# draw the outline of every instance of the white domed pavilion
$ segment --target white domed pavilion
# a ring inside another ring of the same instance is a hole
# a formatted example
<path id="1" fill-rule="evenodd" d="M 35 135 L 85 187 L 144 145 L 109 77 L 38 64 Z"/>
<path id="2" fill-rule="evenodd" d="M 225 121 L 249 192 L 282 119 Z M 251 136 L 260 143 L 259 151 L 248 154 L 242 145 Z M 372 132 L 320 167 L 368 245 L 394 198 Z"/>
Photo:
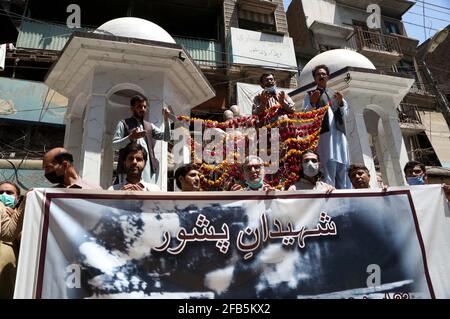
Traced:
<path id="1" fill-rule="evenodd" d="M 352 50 L 344 49 L 336 49 L 334 50 L 329 50 L 317 55 L 306 64 L 302 70 L 300 74 L 300 80 L 299 87 L 302 87 L 311 83 L 314 81 L 312 74 L 312 70 L 318 65 L 325 64 L 329 69 L 331 74 L 346 67 L 354 67 L 370 69 L 375 70 L 376 68 L 372 62 L 367 58 L 363 55 Z"/>
<path id="2" fill-rule="evenodd" d="M 59 59 L 49 73 L 45 82 L 48 86 L 69 99 L 69 105 L 65 116 L 66 132 L 64 147 L 74 155 L 75 165 L 82 178 L 106 188 L 110 185 L 113 173 L 114 153 L 112 147 L 112 136 L 119 121 L 130 116 L 130 100 L 133 95 L 140 94 L 148 97 L 150 106 L 146 120 L 161 128 L 163 127 L 162 107 L 170 107 L 174 115 L 189 115 L 192 108 L 215 96 L 214 90 L 199 68 L 182 46 L 176 44 L 171 35 L 155 23 L 139 18 L 125 17 L 108 21 L 91 33 L 75 32 L 67 43 Z M 167 187 L 167 142 L 157 141 L 154 149 L 156 157 L 161 160 L 156 182 L 164 191 Z"/>
<path id="3" fill-rule="evenodd" d="M 109 35 L 132 38 L 155 41 L 170 43 L 176 43 L 170 34 L 158 25 L 150 21 L 144 19 L 132 17 L 124 17 L 111 20 L 103 24 L 94 31 L 94 33 Z"/>
<path id="4" fill-rule="evenodd" d="M 371 184 L 372 188 L 377 188 L 375 165 L 373 158 L 377 156 L 384 182 L 392 186 L 405 185 L 405 179 L 403 175 L 403 167 L 408 160 L 406 148 L 398 121 L 397 106 L 409 90 L 414 80 L 410 77 L 377 70 L 373 63 L 363 55 L 349 49 L 335 49 L 318 54 L 305 65 L 301 72 L 299 79 L 299 88 L 290 93 L 298 110 L 302 109 L 304 96 L 310 90 L 314 88 L 314 82 L 312 71 L 316 66 L 324 64 L 329 68 L 330 76 L 327 86 L 335 91 L 341 91 L 349 106 L 349 112 L 345 118 L 346 134 L 349 146 L 350 159 L 351 163 L 364 163 L 369 170 L 371 177 Z"/>

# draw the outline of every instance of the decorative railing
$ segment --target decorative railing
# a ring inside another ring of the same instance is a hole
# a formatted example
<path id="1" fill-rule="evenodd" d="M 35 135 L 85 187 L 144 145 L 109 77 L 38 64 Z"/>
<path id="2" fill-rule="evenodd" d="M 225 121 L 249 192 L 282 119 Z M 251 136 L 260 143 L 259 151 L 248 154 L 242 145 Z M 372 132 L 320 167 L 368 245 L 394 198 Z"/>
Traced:
<path id="1" fill-rule="evenodd" d="M 351 34 L 347 40 L 347 46 L 354 50 L 358 51 L 365 50 L 369 50 L 381 52 L 386 52 L 396 54 L 402 54 L 399 42 L 397 37 L 384 34 L 377 32 L 372 31 L 364 30 L 360 27 L 355 27 L 355 31 Z"/>
<path id="2" fill-rule="evenodd" d="M 65 26 L 47 23 L 39 23 L 32 21 L 24 20 L 20 26 L 16 47 L 22 48 L 52 50 L 58 51 L 62 50 L 64 46 L 74 31 L 93 31 L 93 29 L 70 29 Z M 223 49 L 221 42 L 215 40 L 184 37 L 174 37 L 175 42 L 184 46 L 197 64 L 202 65 L 206 65 L 217 66 L 223 63 L 222 53 Z"/>
<path id="3" fill-rule="evenodd" d="M 417 124 L 422 124 L 422 122 L 420 114 L 418 110 L 417 105 L 408 103 L 400 103 L 398 110 L 397 108 L 399 120 L 400 123 Z"/>
<path id="4" fill-rule="evenodd" d="M 174 37 L 174 40 L 179 44 L 183 46 L 189 53 L 196 63 L 202 65 L 219 66 L 222 64 L 223 48 L 221 42 L 214 40 L 193 38 L 183 37 Z"/>

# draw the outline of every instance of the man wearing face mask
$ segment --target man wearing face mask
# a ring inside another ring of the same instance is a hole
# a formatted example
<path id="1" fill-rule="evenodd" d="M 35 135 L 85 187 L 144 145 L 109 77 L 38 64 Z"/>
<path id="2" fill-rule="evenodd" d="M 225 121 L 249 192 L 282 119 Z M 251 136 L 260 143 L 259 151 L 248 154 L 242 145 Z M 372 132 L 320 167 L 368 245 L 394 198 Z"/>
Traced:
<path id="1" fill-rule="evenodd" d="M 265 174 L 264 169 L 264 162 L 259 156 L 249 155 L 245 160 L 243 164 L 244 181 L 247 186 L 243 186 L 240 184 L 235 184 L 231 187 L 231 191 L 243 190 L 250 191 L 276 191 L 273 187 L 266 183 L 264 181 Z"/>
<path id="2" fill-rule="evenodd" d="M 16 272 L 16 267 L 19 248 L 18 238 L 19 239 L 23 221 L 23 206 L 19 209 L 16 207 L 19 205 L 20 195 L 20 190 L 16 184 L 6 181 L 0 182 L 0 268 L 0 299 L 13 297 Z"/>
<path id="3" fill-rule="evenodd" d="M 305 94 L 303 108 L 304 112 L 322 108 L 329 104 L 329 107 L 323 118 L 320 134 L 320 138 L 317 151 L 322 160 L 321 170 L 323 174 L 324 181 L 329 184 L 334 186 L 338 189 L 347 189 L 351 188 L 351 183 L 348 177 L 347 172 L 349 164 L 349 158 L 348 144 L 346 136 L 344 119 L 348 112 L 348 106 L 341 93 L 333 90 L 327 87 L 330 71 L 326 65 L 317 65 L 312 72 L 317 87 Z"/>
<path id="4" fill-rule="evenodd" d="M 405 165 L 404 170 L 405 176 L 407 180 L 408 185 L 424 185 L 428 183 L 428 179 L 427 178 L 425 165 L 419 162 L 415 161 L 410 161 Z"/>
<path id="5" fill-rule="evenodd" d="M 302 169 L 300 175 L 300 180 L 289 188 L 288 190 L 318 190 L 325 191 L 328 195 L 336 188 L 322 181 L 321 180 L 321 174 L 319 168 L 320 166 L 319 155 L 312 151 L 308 150 L 302 154 Z"/>
<path id="6" fill-rule="evenodd" d="M 263 73 L 260 78 L 260 84 L 263 89 L 258 95 L 256 95 L 253 101 L 253 105 L 252 114 L 257 115 L 263 114 L 265 110 L 266 110 L 275 105 L 279 104 L 283 109 L 289 113 L 293 113 L 295 110 L 294 103 L 287 93 L 278 89 L 277 88 L 275 79 L 273 73 Z"/>
<path id="7" fill-rule="evenodd" d="M 43 156 L 43 167 L 46 179 L 52 184 L 56 184 L 55 187 L 60 188 L 67 188 L 90 189 L 100 190 L 103 189 L 99 186 L 81 179 L 73 166 L 73 156 L 64 148 L 59 147 L 50 150 Z"/>
<path id="8" fill-rule="evenodd" d="M 423 185 L 428 184 L 428 177 L 427 177 L 425 165 L 419 162 L 415 161 L 410 161 L 405 165 L 404 170 L 405 176 L 407 180 L 408 185 L 414 186 L 417 185 Z M 444 183 L 442 187 L 450 206 L 450 186 Z"/>

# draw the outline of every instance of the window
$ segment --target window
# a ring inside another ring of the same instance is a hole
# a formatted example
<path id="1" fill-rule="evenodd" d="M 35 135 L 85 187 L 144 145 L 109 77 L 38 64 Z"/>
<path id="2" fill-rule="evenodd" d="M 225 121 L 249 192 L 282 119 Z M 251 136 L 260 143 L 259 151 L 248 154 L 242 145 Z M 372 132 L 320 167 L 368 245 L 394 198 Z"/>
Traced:
<path id="1" fill-rule="evenodd" d="M 415 68 L 414 65 L 413 61 L 403 59 L 399 61 L 399 62 L 397 65 L 397 70 L 399 73 L 408 74 L 416 76 Z"/>
<path id="2" fill-rule="evenodd" d="M 276 31 L 275 21 L 274 14 L 267 14 L 249 11 L 240 9 L 239 12 L 239 28 L 245 29 L 262 32 L 267 31 Z"/>
<path id="3" fill-rule="evenodd" d="M 401 35 L 400 29 L 398 24 L 394 22 L 388 21 L 384 21 L 385 30 L 385 33 L 389 34 L 393 33 Z"/>

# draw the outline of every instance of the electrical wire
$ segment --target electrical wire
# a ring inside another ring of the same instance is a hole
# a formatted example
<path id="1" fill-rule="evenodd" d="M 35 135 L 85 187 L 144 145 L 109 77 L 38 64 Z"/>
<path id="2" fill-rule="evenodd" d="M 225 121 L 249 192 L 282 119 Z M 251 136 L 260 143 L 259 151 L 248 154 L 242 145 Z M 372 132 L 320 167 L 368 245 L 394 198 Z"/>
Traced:
<path id="1" fill-rule="evenodd" d="M 426 15 L 424 16 L 427 18 L 437 20 L 448 23 L 450 24 L 450 20 L 446 20 L 435 17 L 430 16 Z M 407 14 L 411 14 L 421 16 L 423 16 L 423 14 L 421 14 L 413 12 L 408 11 L 408 12 L 404 13 Z"/>
<path id="2" fill-rule="evenodd" d="M 449 10 L 450 12 L 450 8 L 441 6 L 436 4 L 434 4 L 421 0 L 417 0 L 415 1 L 423 4 L 423 5 L 427 4 L 425 5 L 436 7 L 442 9 Z"/>

